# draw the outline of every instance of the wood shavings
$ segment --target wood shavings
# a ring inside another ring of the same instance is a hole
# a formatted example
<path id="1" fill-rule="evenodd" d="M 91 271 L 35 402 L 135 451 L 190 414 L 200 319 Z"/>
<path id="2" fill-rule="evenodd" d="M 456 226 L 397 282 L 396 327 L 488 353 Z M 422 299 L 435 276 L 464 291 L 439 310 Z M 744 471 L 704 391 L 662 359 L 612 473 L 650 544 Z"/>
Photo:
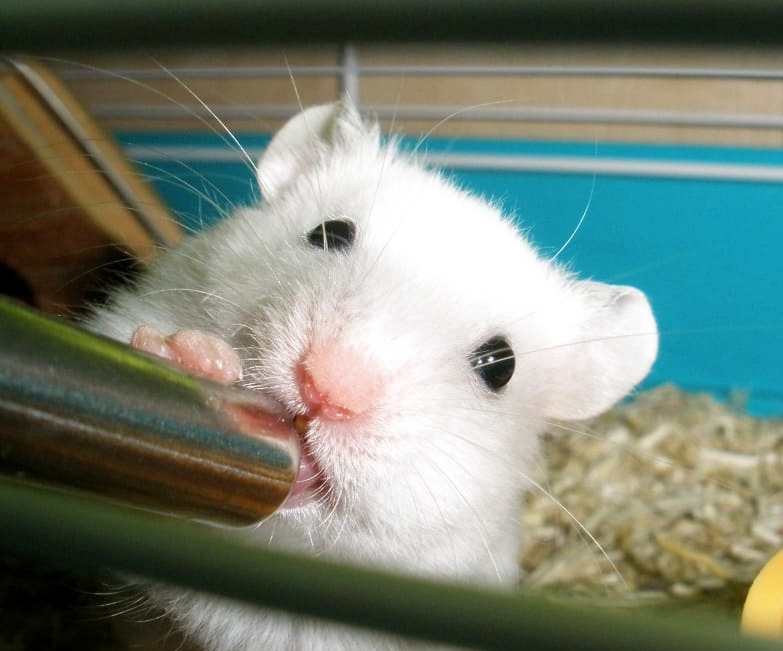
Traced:
<path id="1" fill-rule="evenodd" d="M 596 419 L 579 425 L 554 425 L 543 437 L 536 479 L 559 503 L 535 488 L 527 496 L 523 521 L 526 529 L 520 558 L 526 587 L 560 591 L 576 596 L 602 597 L 632 603 L 709 597 L 725 590 L 745 590 L 765 562 L 783 546 L 783 419 L 755 419 L 704 394 L 689 394 L 668 385 L 648 392 Z M 590 534 L 574 522 L 575 517 Z"/>

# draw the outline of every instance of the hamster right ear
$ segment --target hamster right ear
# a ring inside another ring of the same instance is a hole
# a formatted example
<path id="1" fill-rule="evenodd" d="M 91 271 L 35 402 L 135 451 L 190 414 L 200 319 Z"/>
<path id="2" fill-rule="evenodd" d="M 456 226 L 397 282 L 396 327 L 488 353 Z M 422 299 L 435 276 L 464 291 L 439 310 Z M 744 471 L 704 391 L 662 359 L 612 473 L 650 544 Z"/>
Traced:
<path id="1" fill-rule="evenodd" d="M 655 319 L 646 296 L 638 289 L 582 280 L 571 287 L 577 309 L 559 310 L 552 314 L 553 321 L 567 325 L 563 331 L 565 338 L 554 341 L 551 346 L 541 350 L 542 368 L 546 369 L 546 381 L 540 383 L 541 393 L 535 399 L 536 407 L 546 419 L 578 420 L 593 417 L 603 412 L 624 396 L 647 375 L 656 357 L 658 348 L 658 335 Z"/>
<path id="2" fill-rule="evenodd" d="M 263 196 L 267 200 L 273 200 L 304 167 L 313 161 L 323 148 L 332 146 L 337 142 L 365 130 L 355 106 L 347 98 L 340 101 L 308 108 L 292 118 L 276 133 L 263 153 L 256 167 L 257 177 Z"/>

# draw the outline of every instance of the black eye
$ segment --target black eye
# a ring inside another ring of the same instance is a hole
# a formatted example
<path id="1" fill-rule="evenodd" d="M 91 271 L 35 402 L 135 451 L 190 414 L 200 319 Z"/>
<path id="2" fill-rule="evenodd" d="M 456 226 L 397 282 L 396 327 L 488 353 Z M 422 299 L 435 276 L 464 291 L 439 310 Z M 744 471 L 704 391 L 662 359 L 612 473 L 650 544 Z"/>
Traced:
<path id="1" fill-rule="evenodd" d="M 342 250 L 350 249 L 353 244 L 356 232 L 356 228 L 353 222 L 346 220 L 328 220 L 319 225 L 307 234 L 307 240 L 310 245 L 329 251 Z"/>
<path id="2" fill-rule="evenodd" d="M 494 391 L 498 391 L 508 383 L 514 373 L 515 365 L 514 353 L 506 339 L 500 336 L 494 336 L 485 342 L 473 352 L 470 358 L 471 365 L 473 369 L 487 386 Z"/>

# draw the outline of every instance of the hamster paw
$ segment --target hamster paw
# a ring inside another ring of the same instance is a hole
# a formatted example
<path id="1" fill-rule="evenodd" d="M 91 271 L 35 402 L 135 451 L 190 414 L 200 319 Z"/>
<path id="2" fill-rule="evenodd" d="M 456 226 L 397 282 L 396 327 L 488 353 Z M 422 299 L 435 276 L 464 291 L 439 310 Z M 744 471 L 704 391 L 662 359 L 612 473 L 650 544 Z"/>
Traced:
<path id="1" fill-rule="evenodd" d="M 242 374 L 241 361 L 236 353 L 227 342 L 215 335 L 195 329 L 181 329 L 166 337 L 152 326 L 142 325 L 133 332 L 130 343 L 135 348 L 171 361 L 193 374 L 223 384 L 231 384 L 241 379 Z"/>

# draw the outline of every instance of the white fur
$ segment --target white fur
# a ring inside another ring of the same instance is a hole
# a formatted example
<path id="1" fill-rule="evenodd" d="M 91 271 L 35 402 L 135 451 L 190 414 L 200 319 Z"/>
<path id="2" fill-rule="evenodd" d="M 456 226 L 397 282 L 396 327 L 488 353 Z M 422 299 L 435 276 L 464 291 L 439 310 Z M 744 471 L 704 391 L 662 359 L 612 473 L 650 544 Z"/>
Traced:
<path id="1" fill-rule="evenodd" d="M 133 290 L 123 292 L 93 320 L 92 327 L 125 341 L 137 325 L 150 324 L 168 334 L 179 328 L 198 328 L 224 336 L 244 357 L 244 383 L 276 398 L 293 413 L 302 409 L 292 369 L 310 345 L 340 336 L 366 351 L 384 378 L 385 392 L 373 411 L 355 423 L 315 423 L 309 443 L 327 475 L 331 493 L 325 500 L 276 514 L 249 534 L 259 541 L 364 564 L 442 578 L 512 585 L 517 577 L 520 500 L 537 435 L 548 418 L 584 418 L 605 410 L 646 375 L 658 349 L 655 323 L 645 296 L 636 290 L 580 281 L 541 257 L 493 205 L 462 190 L 379 141 L 378 129 L 364 126 L 351 106 L 340 103 L 307 110 L 288 124 L 273 141 L 257 167 L 265 202 L 241 211 L 159 259 Z M 260 613 L 209 597 L 161 589 L 153 593 L 195 637 L 214 650 L 404 648 L 406 643 L 352 632 L 275 613 Z M 505 335 L 516 353 L 516 372 L 498 395 L 484 387 L 468 363 L 473 349 L 495 334 Z M 357 224 L 357 240 L 349 252 L 327 252 L 308 247 L 303 236 L 325 219 L 347 217 Z"/>

